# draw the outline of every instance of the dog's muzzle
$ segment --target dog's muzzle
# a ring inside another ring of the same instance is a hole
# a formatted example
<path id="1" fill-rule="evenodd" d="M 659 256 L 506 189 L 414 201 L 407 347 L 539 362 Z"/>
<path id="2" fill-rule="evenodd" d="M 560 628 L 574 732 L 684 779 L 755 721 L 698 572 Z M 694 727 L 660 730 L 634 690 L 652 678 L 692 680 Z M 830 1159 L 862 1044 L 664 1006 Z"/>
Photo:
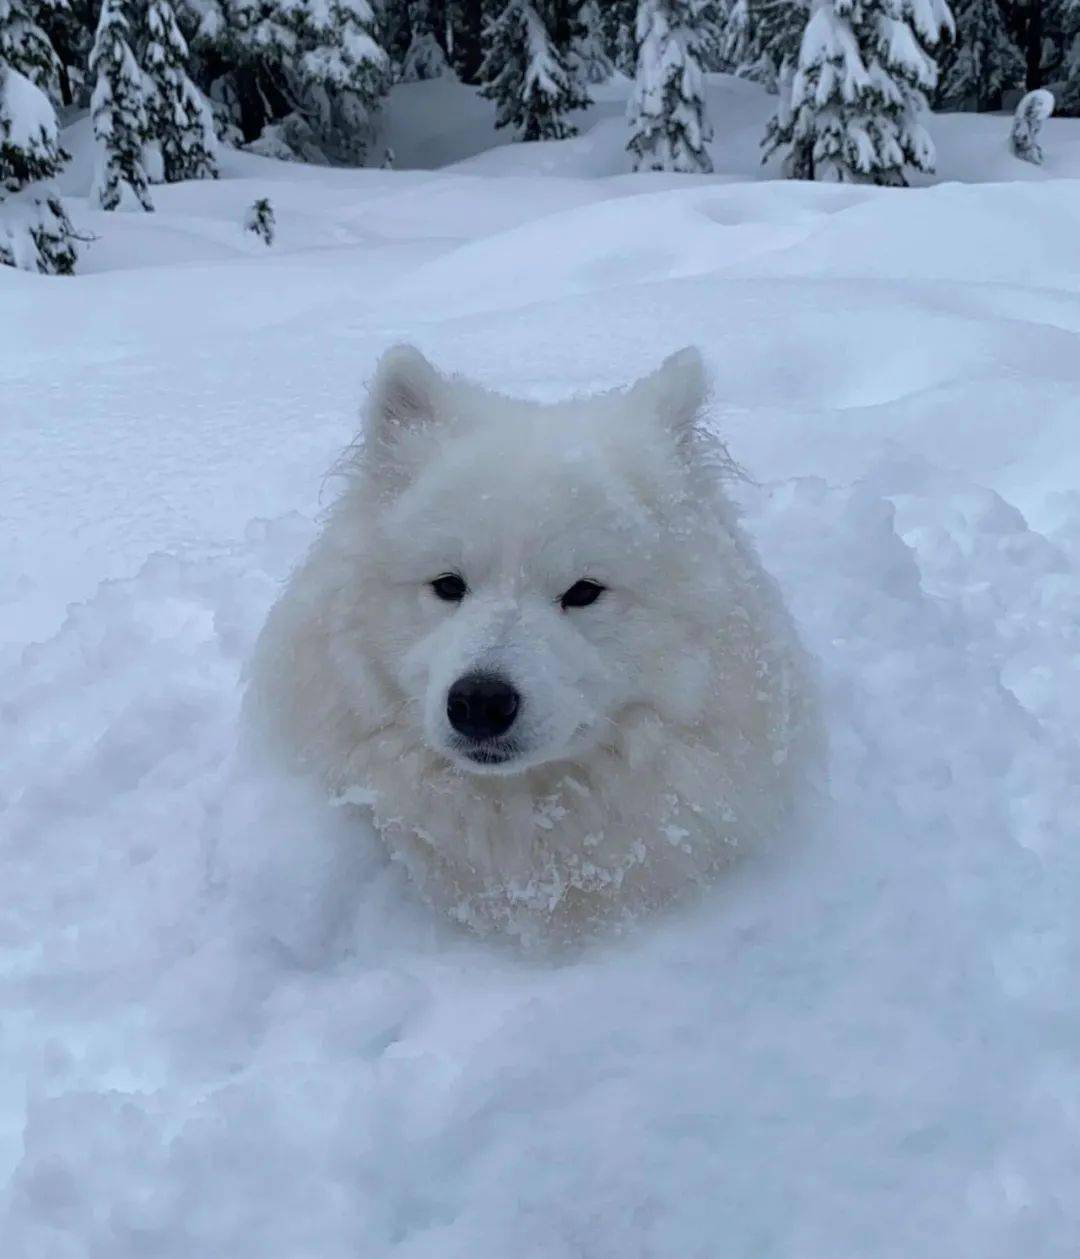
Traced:
<path id="1" fill-rule="evenodd" d="M 448 690 L 446 705 L 447 719 L 456 736 L 454 742 L 457 752 L 478 766 L 496 766 L 512 759 L 516 750 L 507 736 L 515 722 L 521 707 L 521 696 L 506 678 L 495 674 L 475 672 L 459 678 Z"/>

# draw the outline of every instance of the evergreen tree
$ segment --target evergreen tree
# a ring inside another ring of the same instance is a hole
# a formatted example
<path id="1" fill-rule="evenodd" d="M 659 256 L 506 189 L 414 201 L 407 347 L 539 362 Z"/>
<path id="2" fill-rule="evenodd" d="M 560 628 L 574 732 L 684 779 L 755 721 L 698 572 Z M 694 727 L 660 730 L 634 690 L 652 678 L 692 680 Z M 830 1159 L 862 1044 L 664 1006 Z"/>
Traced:
<path id="1" fill-rule="evenodd" d="M 637 52 L 634 32 L 638 0 L 604 0 L 600 14 L 600 28 L 604 51 L 611 62 L 619 72 L 629 77 L 633 76 L 636 68 Z"/>
<path id="2" fill-rule="evenodd" d="M 1025 65 L 1024 85 L 1030 91 L 1066 76 L 1064 65 L 1075 29 L 1075 0 L 1002 0 L 1006 24 L 1014 41 L 1019 49 Z"/>
<path id="3" fill-rule="evenodd" d="M 725 71 L 729 69 L 725 56 L 727 45 L 727 27 L 729 15 L 729 0 L 698 0 L 694 24 L 696 32 L 698 61 L 704 71 L 709 72 Z"/>
<path id="4" fill-rule="evenodd" d="M 729 24 L 726 33 L 730 58 L 736 62 L 736 72 L 772 90 L 779 90 L 782 81 L 791 82 L 809 15 L 809 0 L 737 0 L 729 15 Z"/>
<path id="5" fill-rule="evenodd" d="M 432 31 L 414 34 L 407 50 L 401 66 L 400 79 L 404 82 L 413 82 L 433 79 L 455 74 Z"/>
<path id="6" fill-rule="evenodd" d="M 1057 113 L 1068 116 L 1080 116 L 1080 0 L 1064 0 L 1064 6 L 1061 16 L 1061 42 L 1063 49 L 1061 69 L 1062 86 L 1058 100 Z"/>
<path id="7" fill-rule="evenodd" d="M 567 120 L 567 115 L 588 105 L 589 98 L 577 81 L 567 56 L 556 47 L 536 6 L 528 0 L 509 0 L 501 14 L 488 29 L 488 50 L 481 70 L 482 94 L 496 102 L 497 110 L 496 127 L 516 126 L 523 140 L 562 139 L 576 134 L 576 128 Z"/>
<path id="8" fill-rule="evenodd" d="M 307 160 L 359 162 L 364 156 L 379 101 L 390 80 L 389 58 L 375 37 L 376 17 L 369 0 L 199 0 L 204 7 L 196 43 L 200 61 L 213 67 L 213 81 L 206 84 L 210 96 L 238 125 L 244 141 L 250 143 L 262 137 L 270 144 L 285 144 Z"/>
<path id="9" fill-rule="evenodd" d="M 46 6 L 29 0 L 0 0 L 0 61 L 19 73 L 55 101 L 60 99 L 59 84 L 62 67 L 60 60 L 47 33 L 36 19 Z"/>
<path id="10" fill-rule="evenodd" d="M 208 111 L 187 72 L 188 46 L 178 26 L 170 0 L 149 0 L 146 11 L 147 40 L 144 59 L 148 78 L 154 89 L 149 102 L 149 120 L 152 133 L 160 147 L 164 178 L 170 182 L 217 177 L 216 144 Z"/>
<path id="11" fill-rule="evenodd" d="M 45 92 L 6 60 L 0 60 L 0 264 L 51 274 L 71 274 L 77 259 L 74 232 L 60 201 L 47 182 L 57 175 L 68 158 L 59 145 L 56 114 Z M 0 49 L 4 48 L 6 28 L 0 24 Z"/>
<path id="12" fill-rule="evenodd" d="M 402 81 L 419 81 L 441 77 L 454 73 L 445 54 L 445 6 L 437 6 L 433 0 L 412 0 L 409 10 L 410 28 L 410 39 L 401 63 L 400 77 Z"/>
<path id="13" fill-rule="evenodd" d="M 371 0 L 375 20 L 373 34 L 382 49 L 386 53 L 393 71 L 393 78 L 397 78 L 397 71 L 402 65 L 413 36 L 419 6 L 424 4 L 426 0 Z"/>
<path id="14" fill-rule="evenodd" d="M 766 154 L 783 153 L 788 177 L 903 185 L 907 166 L 923 172 L 933 170 L 934 148 L 921 120 L 926 110 L 926 93 L 936 85 L 937 67 L 928 50 L 953 23 L 944 0 L 816 0 L 801 42 L 798 63 L 791 78 L 789 100 L 783 98 L 765 136 Z"/>
<path id="15" fill-rule="evenodd" d="M 503 0 L 454 0 L 450 9 L 450 23 L 452 31 L 453 63 L 456 72 L 463 82 L 473 84 L 485 82 L 484 60 L 486 35 L 494 9 Z"/>
<path id="16" fill-rule="evenodd" d="M 275 217 L 271 202 L 268 198 L 259 198 L 250 206 L 245 218 L 244 226 L 246 230 L 251 232 L 257 236 L 269 247 L 273 242 L 275 234 L 276 224 Z"/>
<path id="17" fill-rule="evenodd" d="M 144 164 L 144 148 L 151 139 L 147 99 L 148 85 L 146 77 L 137 64 L 128 41 L 129 27 L 121 7 L 122 0 L 103 0 L 95 41 L 90 57 L 90 69 L 95 81 L 91 104 L 94 132 L 98 145 L 98 159 L 92 194 L 104 210 L 116 209 L 121 203 L 124 187 L 128 188 L 145 211 L 153 211 L 148 177 Z"/>
<path id="18" fill-rule="evenodd" d="M 571 59 L 577 64 L 580 79 L 586 83 L 597 84 L 605 82 L 611 78 L 615 69 L 614 63 L 605 48 L 599 8 L 597 0 L 585 0 L 578 14 L 579 34 L 571 50 Z"/>
<path id="19" fill-rule="evenodd" d="M 1055 102 L 1053 94 L 1043 88 L 1026 94 L 1017 105 L 1010 134 L 1010 149 L 1014 156 L 1040 166 L 1044 162 L 1045 154 L 1038 140 L 1043 123 L 1053 114 Z"/>
<path id="20" fill-rule="evenodd" d="M 312 5 L 309 35 L 312 44 L 300 58 L 301 80 L 308 109 L 305 113 L 318 135 L 326 138 L 328 151 L 332 155 L 360 160 L 364 155 L 379 102 L 387 83 L 389 67 L 387 55 L 374 38 L 374 13 L 368 0 L 330 0 L 327 4 Z"/>
<path id="21" fill-rule="evenodd" d="M 971 104 L 978 110 L 999 109 L 1004 91 L 1023 85 L 1025 71 L 1024 60 L 1007 28 L 998 0 L 960 0 L 955 9 L 956 37 L 940 55 L 940 80 L 936 98 L 938 102 L 956 105 Z"/>
<path id="22" fill-rule="evenodd" d="M 706 146 L 713 133 L 705 111 L 703 76 L 699 61 L 700 18 L 703 10 L 702 0 L 640 0 L 636 29 L 638 58 L 634 89 L 629 106 L 631 138 L 627 146 L 632 153 L 634 169 L 708 174 L 713 168 Z"/>
<path id="23" fill-rule="evenodd" d="M 43 0 L 36 6 L 41 26 L 56 53 L 56 70 L 58 82 L 47 89 L 54 103 L 66 106 L 88 104 L 87 66 L 96 26 L 97 7 L 88 0 Z"/>

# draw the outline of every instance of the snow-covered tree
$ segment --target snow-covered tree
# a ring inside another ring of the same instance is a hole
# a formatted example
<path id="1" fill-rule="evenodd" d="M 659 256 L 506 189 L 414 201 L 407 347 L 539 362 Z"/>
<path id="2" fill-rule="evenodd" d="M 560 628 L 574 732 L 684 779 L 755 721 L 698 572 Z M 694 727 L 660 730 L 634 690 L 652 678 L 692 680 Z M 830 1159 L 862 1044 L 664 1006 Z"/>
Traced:
<path id="1" fill-rule="evenodd" d="M 195 47 L 201 62 L 214 68 L 214 79 L 202 85 L 220 110 L 227 111 L 249 144 L 262 137 L 271 145 L 286 145 L 306 160 L 359 162 L 366 151 L 379 101 L 390 79 L 389 58 L 375 37 L 375 13 L 369 0 L 198 0 L 202 11 Z"/>
<path id="2" fill-rule="evenodd" d="M 505 0 L 452 0 L 447 4 L 450 32 L 449 42 L 452 49 L 452 61 L 456 73 L 464 83 L 479 84 L 484 83 L 483 72 L 484 56 L 489 25 L 505 4 Z"/>
<path id="3" fill-rule="evenodd" d="M 453 75 L 454 71 L 449 63 L 437 28 L 440 21 L 445 22 L 445 10 L 436 7 L 431 0 L 413 0 L 408 9 L 410 39 L 400 63 L 400 79 L 407 82 L 420 81 Z"/>
<path id="4" fill-rule="evenodd" d="M 636 46 L 634 32 L 638 0 L 603 0 L 599 15 L 601 35 L 605 52 L 617 70 L 628 77 L 633 76 L 636 66 Z"/>
<path id="5" fill-rule="evenodd" d="M 808 18 L 810 0 L 734 0 L 728 15 L 723 37 L 726 57 L 733 65 L 734 72 L 774 91 L 778 90 L 782 79 L 792 80 Z"/>
<path id="6" fill-rule="evenodd" d="M 730 0 L 698 0 L 695 20 L 698 60 L 703 70 L 710 72 L 726 71 L 731 68 L 726 59 L 727 41 L 727 27 L 729 18 Z"/>
<path id="7" fill-rule="evenodd" d="M 215 178 L 217 174 L 216 143 L 211 115 L 187 72 L 188 46 L 179 28 L 171 0 L 148 0 L 145 17 L 146 39 L 144 62 L 147 76 L 154 89 L 147 102 L 150 129 L 159 147 L 164 177 L 169 182 L 191 179 Z"/>
<path id="8" fill-rule="evenodd" d="M 311 0 L 309 25 L 306 33 L 310 43 L 298 61 L 306 108 L 304 112 L 317 134 L 326 138 L 329 154 L 361 160 L 369 140 L 377 107 L 386 86 L 389 69 L 387 55 L 374 38 L 375 13 L 367 0 Z"/>
<path id="9" fill-rule="evenodd" d="M 62 66 L 50 38 L 37 19 L 46 6 L 34 0 L 0 0 L 0 61 L 21 74 L 55 101 L 59 98 L 59 82 Z"/>
<path id="10" fill-rule="evenodd" d="M 571 60 L 577 63 L 581 80 L 586 83 L 599 84 L 608 81 L 615 71 L 615 66 L 604 45 L 601 17 L 597 0 L 586 0 L 578 12 L 579 35 L 570 53 Z"/>
<path id="11" fill-rule="evenodd" d="M 544 21 L 536 6 L 528 0 L 509 0 L 501 14 L 488 28 L 488 49 L 481 69 L 482 93 L 497 105 L 496 127 L 515 126 L 524 140 L 561 139 L 576 134 L 576 128 L 568 119 L 569 114 L 588 105 L 589 98 L 580 84 L 566 55 L 554 45 Z"/>
<path id="12" fill-rule="evenodd" d="M 48 182 L 57 175 L 67 159 L 59 143 L 55 111 L 44 91 L 8 62 L 0 60 L 0 264 L 51 274 L 71 274 L 77 259 L 74 231 L 58 197 Z"/>
<path id="13" fill-rule="evenodd" d="M 431 31 L 414 34 L 401 64 L 400 79 L 404 82 L 415 82 L 455 75 L 442 48 Z"/>
<path id="14" fill-rule="evenodd" d="M 765 134 L 766 155 L 782 153 L 788 177 L 898 185 L 906 184 L 905 169 L 933 170 L 934 146 L 922 120 L 927 109 L 926 94 L 937 84 L 937 66 L 929 50 L 953 24 L 945 0 L 814 0 L 787 95 L 782 90 L 780 105 Z"/>
<path id="15" fill-rule="evenodd" d="M 1046 157 L 1039 141 L 1039 135 L 1043 124 L 1053 113 L 1055 102 L 1053 94 L 1046 89 L 1038 89 L 1026 94 L 1017 105 L 1010 133 L 1010 149 L 1014 156 L 1040 166 Z"/>
<path id="16" fill-rule="evenodd" d="M 956 105 L 970 104 L 977 110 L 999 109 L 1004 91 L 1023 85 L 1025 68 L 1023 58 L 1006 25 L 999 0 L 959 0 L 954 9 L 956 37 L 939 57 L 941 73 L 936 100 Z"/>
<path id="17" fill-rule="evenodd" d="M 90 57 L 90 69 L 95 81 L 91 103 L 94 134 L 98 144 L 98 156 L 92 194 L 103 209 L 112 210 L 120 205 L 126 187 L 144 210 L 153 211 L 148 175 L 144 165 L 144 150 L 152 138 L 147 98 L 149 87 L 146 77 L 136 61 L 129 42 L 129 24 L 121 6 L 123 0 L 103 0 L 95 41 Z"/>
<path id="18" fill-rule="evenodd" d="M 634 88 L 628 111 L 631 135 L 627 148 L 632 152 L 634 169 L 708 174 L 713 169 L 706 145 L 713 135 L 705 109 L 704 80 L 699 59 L 700 18 L 703 7 L 701 0 L 640 0 L 636 29 L 638 56 Z"/>
<path id="19" fill-rule="evenodd" d="M 1061 23 L 1061 42 L 1063 50 L 1061 69 L 1062 86 L 1056 101 L 1058 115 L 1080 116 L 1080 0 L 1063 0 L 1063 9 Z"/>
<path id="20" fill-rule="evenodd" d="M 246 230 L 256 235 L 268 246 L 272 245 L 274 239 L 276 226 L 275 217 L 271 202 L 268 198 L 258 198 L 249 208 L 245 217 L 244 225 Z"/>

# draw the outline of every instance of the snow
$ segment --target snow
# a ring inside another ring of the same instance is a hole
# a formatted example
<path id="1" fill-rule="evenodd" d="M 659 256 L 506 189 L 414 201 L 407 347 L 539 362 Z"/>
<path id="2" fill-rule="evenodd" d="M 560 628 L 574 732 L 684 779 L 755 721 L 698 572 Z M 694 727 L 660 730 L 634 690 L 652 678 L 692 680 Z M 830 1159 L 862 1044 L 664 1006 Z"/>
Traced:
<path id="1" fill-rule="evenodd" d="M 395 88 L 387 132 L 422 99 L 447 103 L 411 145 L 427 170 L 341 171 L 225 153 L 221 181 L 160 187 L 156 215 L 105 214 L 89 208 L 89 123 L 68 130 L 67 210 L 95 236 L 73 281 L 0 270 L 0 871 L 6 893 L 0 906 L 0 1238 L 12 1259 L 256 1259 L 649 1259 L 669 1257 L 1072 1259 L 1080 1246 L 1080 1025 L 1073 989 L 1080 957 L 1080 493 L 1075 411 L 1080 379 L 1080 122 L 1049 120 L 1041 169 L 1009 156 L 1007 116 L 932 118 L 943 184 L 910 191 L 760 181 L 751 142 L 770 105 L 753 86 L 710 78 L 716 178 L 625 174 L 624 84 L 608 88 L 576 140 L 491 149 L 489 105 L 452 115 L 467 90 L 446 79 Z M 830 729 L 833 809 L 827 826 L 736 871 L 703 905 L 624 937 L 549 959 L 471 940 L 430 917 L 369 833 L 302 784 L 277 778 L 238 749 L 241 672 L 266 610 L 315 530 L 330 462 L 353 433 L 364 381 L 382 348 L 413 339 L 439 364 L 541 399 L 629 380 L 687 341 L 700 343 L 716 373 L 715 422 L 753 478 L 740 491 L 748 522 L 818 662 Z M 256 197 L 272 198 L 279 233 L 269 250 L 242 227 Z"/>
<path id="2" fill-rule="evenodd" d="M 49 151 L 55 146 L 57 134 L 56 116 L 46 94 L 26 77 L 17 71 L 6 66 L 0 78 L 0 117 L 3 121 L 3 136 L 5 143 L 14 148 L 38 154 Z"/>

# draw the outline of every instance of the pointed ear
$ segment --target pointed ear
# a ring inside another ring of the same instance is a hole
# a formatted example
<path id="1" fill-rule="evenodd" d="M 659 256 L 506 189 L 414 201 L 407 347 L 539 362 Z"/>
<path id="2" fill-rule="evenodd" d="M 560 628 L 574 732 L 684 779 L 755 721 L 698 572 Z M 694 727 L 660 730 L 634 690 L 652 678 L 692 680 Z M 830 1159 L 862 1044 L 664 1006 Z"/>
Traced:
<path id="1" fill-rule="evenodd" d="M 434 420 L 441 378 L 436 370 L 418 349 L 409 345 L 397 345 L 386 351 L 379 361 L 371 390 L 368 418 L 368 433 L 379 441 L 401 435 L 401 431 L 425 427 Z"/>
<path id="2" fill-rule="evenodd" d="M 409 345 L 399 345 L 387 350 L 379 361 L 370 391 L 364 434 L 366 456 L 377 471 L 391 475 L 401 474 L 412 458 L 425 433 L 439 419 L 444 379 L 418 349 Z"/>
<path id="3" fill-rule="evenodd" d="M 679 450 L 688 458 L 692 457 L 694 441 L 697 435 L 697 423 L 708 396 L 708 383 L 706 370 L 700 351 L 695 347 L 687 347 L 667 357 L 654 373 L 638 382 L 632 389 L 643 405 L 671 434 Z"/>

